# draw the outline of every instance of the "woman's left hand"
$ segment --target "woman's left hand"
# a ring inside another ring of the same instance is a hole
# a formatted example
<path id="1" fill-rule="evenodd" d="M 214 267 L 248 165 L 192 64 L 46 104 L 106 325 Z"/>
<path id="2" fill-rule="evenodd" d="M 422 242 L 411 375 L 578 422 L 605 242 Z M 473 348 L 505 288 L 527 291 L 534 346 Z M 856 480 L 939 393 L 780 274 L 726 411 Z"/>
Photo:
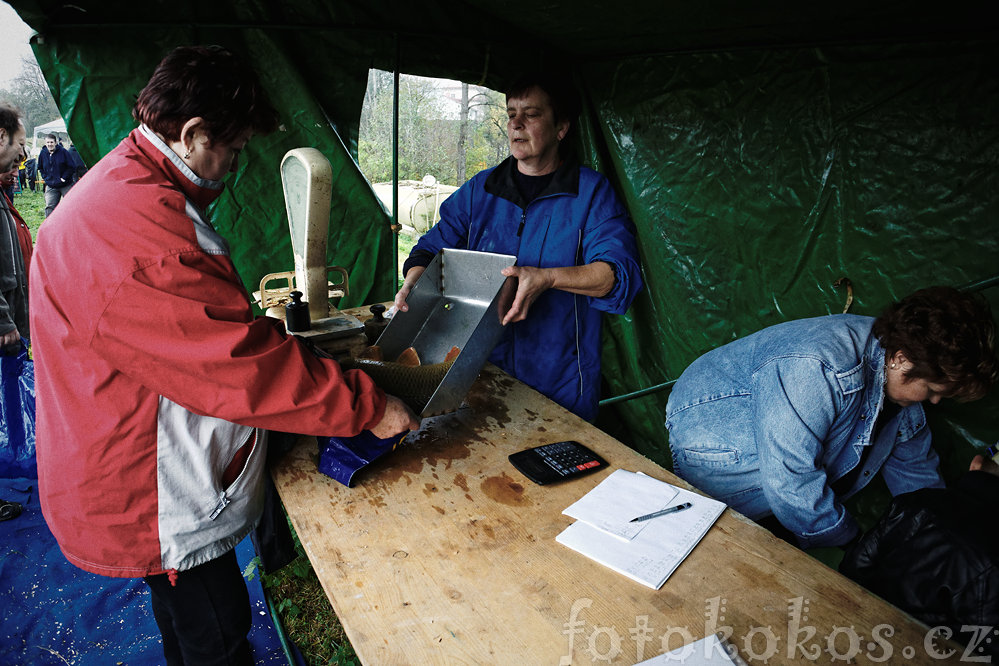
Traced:
<path id="1" fill-rule="evenodd" d="M 539 296 L 554 285 L 554 277 L 550 269 L 522 266 L 510 266 L 501 271 L 504 276 L 518 278 L 518 285 L 516 294 L 512 303 L 502 322 L 504 326 L 510 323 L 525 320 L 530 308 Z"/>

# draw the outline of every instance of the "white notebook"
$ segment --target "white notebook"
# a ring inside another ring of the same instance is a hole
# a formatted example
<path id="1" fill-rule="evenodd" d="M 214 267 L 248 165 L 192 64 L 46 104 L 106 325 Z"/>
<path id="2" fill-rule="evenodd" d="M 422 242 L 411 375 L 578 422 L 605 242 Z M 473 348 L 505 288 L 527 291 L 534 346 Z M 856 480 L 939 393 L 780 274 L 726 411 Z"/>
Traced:
<path id="1" fill-rule="evenodd" d="M 617 470 L 564 512 L 578 520 L 556 537 L 558 542 L 650 588 L 659 589 L 702 538 L 725 509 L 724 503 L 646 476 L 623 470 Z M 689 502 L 691 508 L 637 523 L 630 523 L 631 519 L 653 511 Z M 593 501 L 613 496 L 614 502 Z"/>

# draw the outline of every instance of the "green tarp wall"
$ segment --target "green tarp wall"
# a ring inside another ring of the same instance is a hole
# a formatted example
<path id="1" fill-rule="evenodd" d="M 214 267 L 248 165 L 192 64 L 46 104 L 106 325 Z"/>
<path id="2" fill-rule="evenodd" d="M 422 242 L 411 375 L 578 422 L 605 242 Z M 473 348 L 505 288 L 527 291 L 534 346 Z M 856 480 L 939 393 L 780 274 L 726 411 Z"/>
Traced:
<path id="1" fill-rule="evenodd" d="M 605 2 L 372 2 L 340 0 L 95 3 L 82 4 L 11 0 L 16 11 L 41 34 L 34 49 L 80 153 L 92 163 L 132 129 L 131 104 L 159 59 L 178 44 L 219 43 L 250 56 L 282 113 L 284 131 L 251 141 L 242 168 L 213 212 L 220 231 L 232 242 L 234 262 L 251 291 L 265 273 L 292 268 L 277 164 L 289 148 L 314 145 L 330 159 L 336 173 L 328 260 L 351 270 L 351 292 L 342 307 L 389 299 L 394 291 L 394 246 L 388 218 L 355 165 L 357 126 L 368 71 L 371 67 L 464 80 L 500 89 L 527 66 L 569 62 L 584 98 L 583 155 L 618 187 L 638 228 L 646 288 L 627 316 L 609 318 L 605 346 L 605 398 L 672 380 L 700 353 L 773 323 L 843 311 L 847 290 L 832 283 L 846 277 L 853 285 L 852 313 L 876 315 L 889 301 L 929 284 L 980 285 L 996 275 L 999 175 L 999 89 L 995 22 L 984 3 L 953 3 L 916 13 L 909 4 L 848 2 L 810 7 L 788 2 L 735 3 Z M 972 452 L 999 438 L 995 394 L 971 405 L 946 404 L 928 409 L 948 478 L 965 468 Z M 670 464 L 663 415 L 667 391 L 604 408 L 598 423 L 659 463 Z M 984 289 L 996 309 L 996 289 Z"/>

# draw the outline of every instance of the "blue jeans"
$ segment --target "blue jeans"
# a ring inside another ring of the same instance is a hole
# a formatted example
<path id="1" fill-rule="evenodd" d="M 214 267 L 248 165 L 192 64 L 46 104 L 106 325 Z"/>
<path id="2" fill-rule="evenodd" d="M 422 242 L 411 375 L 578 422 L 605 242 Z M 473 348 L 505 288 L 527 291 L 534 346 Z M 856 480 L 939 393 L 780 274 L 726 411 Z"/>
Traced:
<path id="1" fill-rule="evenodd" d="M 673 462 L 673 472 L 707 494 L 724 502 L 733 509 L 754 520 L 773 513 L 762 488 L 763 479 L 759 458 L 754 442 L 754 428 L 749 418 L 739 418 L 750 409 L 734 409 L 734 403 L 749 404 L 751 395 L 703 403 L 671 416 L 669 441 Z"/>

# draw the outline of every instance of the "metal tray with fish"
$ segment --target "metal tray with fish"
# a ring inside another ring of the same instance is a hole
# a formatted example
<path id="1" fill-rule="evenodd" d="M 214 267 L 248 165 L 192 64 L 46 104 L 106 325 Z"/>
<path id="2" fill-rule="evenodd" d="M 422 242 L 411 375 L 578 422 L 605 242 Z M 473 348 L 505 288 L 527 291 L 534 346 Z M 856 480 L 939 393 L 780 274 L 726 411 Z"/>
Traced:
<path id="1" fill-rule="evenodd" d="M 359 360 L 351 367 L 364 368 L 387 393 L 399 394 L 422 417 L 444 414 L 458 409 L 502 334 L 502 319 L 512 302 L 516 281 L 501 274 L 501 270 L 516 263 L 515 256 L 446 248 L 438 253 L 417 282 L 407 300 L 409 311 L 396 313 L 376 342 L 384 359 L 398 359 L 412 347 L 419 359 L 420 367 L 395 368 L 392 362 L 383 374 Z M 388 373 L 396 376 L 380 378 Z"/>

